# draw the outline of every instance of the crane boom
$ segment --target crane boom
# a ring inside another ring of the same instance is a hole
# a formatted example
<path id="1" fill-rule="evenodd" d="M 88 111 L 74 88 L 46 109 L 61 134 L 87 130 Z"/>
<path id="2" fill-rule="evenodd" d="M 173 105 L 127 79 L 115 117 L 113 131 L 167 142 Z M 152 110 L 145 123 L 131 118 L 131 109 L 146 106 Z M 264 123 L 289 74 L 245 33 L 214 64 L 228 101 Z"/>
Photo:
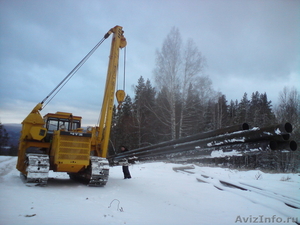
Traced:
<path id="1" fill-rule="evenodd" d="M 107 155 L 110 132 L 113 110 L 117 75 L 119 58 L 119 50 L 125 47 L 127 43 L 125 38 L 123 34 L 124 32 L 121 26 L 116 26 L 109 30 L 109 32 L 104 36 L 107 37 L 112 33 L 113 33 L 112 41 L 109 59 L 109 63 L 107 73 L 106 83 L 104 91 L 103 102 L 100 117 L 99 131 L 97 132 L 96 143 L 96 148 L 97 156 L 101 157 L 106 158 Z M 123 100 L 118 99 L 119 102 Z"/>

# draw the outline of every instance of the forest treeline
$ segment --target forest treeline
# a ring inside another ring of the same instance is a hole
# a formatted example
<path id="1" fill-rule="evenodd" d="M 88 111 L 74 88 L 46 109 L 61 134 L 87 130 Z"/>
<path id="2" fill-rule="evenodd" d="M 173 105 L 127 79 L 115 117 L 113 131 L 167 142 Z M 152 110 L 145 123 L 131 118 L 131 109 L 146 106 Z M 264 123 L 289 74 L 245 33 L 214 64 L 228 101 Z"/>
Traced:
<path id="1" fill-rule="evenodd" d="M 227 100 L 224 94 L 212 92 L 212 89 L 208 88 L 206 93 L 201 90 L 196 89 L 190 84 L 187 95 L 186 104 L 183 104 L 181 92 L 176 95 L 175 120 L 175 139 L 199 133 L 226 127 L 246 122 L 252 127 L 264 127 L 287 122 L 293 123 L 293 134 L 292 138 L 299 143 L 300 137 L 299 117 L 300 113 L 299 106 L 299 94 L 295 88 L 290 89 L 286 87 L 279 93 L 279 103 L 274 107 L 267 97 L 266 93 L 253 92 L 249 98 L 246 92 L 239 101 Z M 118 110 L 114 109 L 113 123 L 111 137 L 111 143 L 113 148 L 118 152 L 118 146 L 124 145 L 131 149 L 147 146 L 173 139 L 170 123 L 171 111 L 164 89 L 159 92 L 153 87 L 149 79 L 145 80 L 142 76 L 138 79 L 138 83 L 135 87 L 135 94 L 133 98 L 127 95 L 122 108 Z M 201 77 L 206 83 L 210 83 L 209 77 Z M 205 99 L 200 97 L 205 95 Z"/>

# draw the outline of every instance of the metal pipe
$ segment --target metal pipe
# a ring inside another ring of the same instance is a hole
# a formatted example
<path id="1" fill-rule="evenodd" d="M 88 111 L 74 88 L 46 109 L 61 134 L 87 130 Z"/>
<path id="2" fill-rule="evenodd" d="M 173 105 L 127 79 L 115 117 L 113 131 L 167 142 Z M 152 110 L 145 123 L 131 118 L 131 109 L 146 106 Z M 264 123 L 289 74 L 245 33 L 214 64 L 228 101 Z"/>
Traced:
<path id="1" fill-rule="evenodd" d="M 155 157 L 160 155 L 173 154 L 180 152 L 199 150 L 198 154 L 207 154 L 216 149 L 230 151 L 235 147 L 238 146 L 244 151 L 250 148 L 259 148 L 264 151 L 268 148 L 274 150 L 288 148 L 294 152 L 297 148 L 297 143 L 293 141 L 288 141 L 291 135 L 287 132 L 292 132 L 292 126 L 288 123 L 280 124 L 274 126 L 263 128 L 254 128 L 251 130 L 242 130 L 231 133 L 223 133 L 227 128 L 205 133 L 191 136 L 177 140 L 137 149 L 132 150 L 127 152 L 109 157 L 108 159 L 113 162 L 117 162 L 117 161 L 125 158 L 134 157 L 139 159 Z M 202 139 L 198 138 L 202 137 Z"/>
<path id="2" fill-rule="evenodd" d="M 297 149 L 297 143 L 293 140 L 289 141 L 282 142 L 284 141 L 280 142 L 277 142 L 277 149 L 275 150 L 287 150 L 296 151 Z"/>
<path id="3" fill-rule="evenodd" d="M 157 148 L 162 147 L 189 142 L 197 140 L 214 136 L 222 135 L 223 134 L 230 133 L 243 130 L 249 130 L 249 125 L 246 123 L 242 123 L 244 124 L 240 124 L 215 130 L 207 132 L 197 134 L 181 138 L 176 140 L 168 141 L 153 145 L 149 146 L 143 147 L 126 152 L 126 154 L 131 154 L 131 153 L 143 151 Z M 114 157 L 114 155 L 109 157 L 108 158 Z M 121 154 L 123 153 L 119 154 L 117 155 L 123 155 Z"/>

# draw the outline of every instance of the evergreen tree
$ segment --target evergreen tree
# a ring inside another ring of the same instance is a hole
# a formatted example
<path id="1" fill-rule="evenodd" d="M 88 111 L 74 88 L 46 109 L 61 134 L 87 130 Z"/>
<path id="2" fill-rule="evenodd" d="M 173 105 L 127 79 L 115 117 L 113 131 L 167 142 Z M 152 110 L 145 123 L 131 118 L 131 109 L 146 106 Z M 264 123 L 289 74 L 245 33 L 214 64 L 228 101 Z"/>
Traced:
<path id="1" fill-rule="evenodd" d="M 152 110 L 154 106 L 155 100 L 155 91 L 151 84 L 149 80 L 145 83 L 144 78 L 141 76 L 138 81 L 138 85 L 135 88 L 135 96 L 133 106 L 134 117 L 135 127 L 137 131 L 137 143 L 138 147 L 146 146 L 155 142 L 155 135 L 153 123 L 154 121 L 154 115 Z"/>
<path id="2" fill-rule="evenodd" d="M 1 124 L 1 121 L 0 124 L 0 148 L 6 146 L 7 146 L 9 138 L 8 134 L 5 128 L 4 129 L 4 125 Z"/>
<path id="3" fill-rule="evenodd" d="M 268 101 L 266 93 L 262 94 L 260 94 L 257 90 L 254 94 L 253 92 L 252 95 L 249 108 L 249 112 L 248 123 L 252 124 L 254 126 L 261 126 L 259 127 L 268 126 L 275 123 L 275 117 L 273 111 L 272 113 L 272 108 L 271 101 Z"/>
<path id="4" fill-rule="evenodd" d="M 216 129 L 216 119 L 215 104 L 215 100 L 211 99 L 210 99 L 205 106 L 204 113 L 204 117 L 203 115 L 204 121 L 204 128 L 202 132 L 207 131 L 213 130 Z"/>
<path id="5" fill-rule="evenodd" d="M 185 107 L 182 110 L 183 114 L 182 135 L 183 136 L 188 136 L 199 132 L 200 121 L 199 118 L 201 115 L 201 111 L 200 100 L 198 91 L 194 89 L 192 84 L 190 84 L 188 89 L 186 103 Z"/>
<path id="6" fill-rule="evenodd" d="M 228 107 L 228 113 L 229 121 L 229 125 L 233 125 L 237 124 L 236 118 L 237 116 L 238 104 L 238 100 L 234 101 L 232 100 L 231 99 L 230 104 Z"/>
<path id="7" fill-rule="evenodd" d="M 226 97 L 224 94 L 223 96 L 220 92 L 219 96 L 218 101 L 215 105 L 215 117 L 216 115 L 215 123 L 216 123 L 214 127 L 216 128 L 214 129 L 219 129 L 223 127 L 225 127 L 229 124 L 228 119 L 228 109 Z"/>
<path id="8" fill-rule="evenodd" d="M 159 125 L 156 130 L 158 137 L 157 143 L 159 143 L 163 141 L 171 140 L 171 122 L 169 118 L 171 107 L 166 97 L 168 95 L 165 93 L 169 91 L 166 88 L 162 88 L 158 93 L 156 99 L 156 103 L 154 107 L 154 113 L 158 121 Z"/>
<path id="9" fill-rule="evenodd" d="M 0 121 L 0 153 L 2 153 L 2 148 L 7 146 L 8 145 L 9 137 L 7 132 L 3 125 L 2 125 Z"/>
<path id="10" fill-rule="evenodd" d="M 117 110 L 119 111 L 115 113 L 114 123 L 113 126 L 113 130 L 112 134 L 114 135 L 113 140 L 116 151 L 117 152 L 119 152 L 119 147 L 123 145 L 127 147 L 128 149 L 132 149 L 137 147 L 136 138 L 136 130 L 134 126 L 133 111 L 133 106 L 131 98 L 128 94 L 125 98 L 124 102 L 121 109 Z"/>
<path id="11" fill-rule="evenodd" d="M 250 101 L 248 100 L 247 93 L 244 93 L 243 97 L 240 102 L 237 109 L 237 115 L 236 120 L 237 124 L 241 124 L 245 122 L 248 123 L 249 123 L 249 115 Z"/>
<path id="12" fill-rule="evenodd" d="M 249 109 L 249 114 L 251 115 L 248 120 L 248 123 L 251 123 L 253 127 L 254 126 L 260 126 L 261 116 L 260 112 L 261 110 L 261 106 L 262 106 L 259 92 L 257 91 L 254 93 L 253 91 L 251 98 Z"/>
<path id="13" fill-rule="evenodd" d="M 146 84 L 144 95 L 147 97 L 145 103 L 146 110 L 145 114 L 146 120 L 145 122 L 147 131 L 145 136 L 147 137 L 144 143 L 155 144 L 157 143 L 157 135 L 156 131 L 159 126 L 158 120 L 157 120 L 153 110 L 155 107 L 156 100 L 155 98 L 156 94 L 156 90 L 155 89 L 152 85 L 149 79 L 147 79 Z"/>
<path id="14" fill-rule="evenodd" d="M 196 80 L 193 86 L 194 86 L 194 90 L 197 91 L 197 96 L 198 94 L 200 102 L 199 109 L 199 113 L 197 118 L 199 127 L 198 128 L 198 133 L 208 131 L 214 129 L 215 123 L 214 121 L 215 117 L 214 104 L 216 103 L 217 99 L 217 95 L 215 91 L 213 90 L 212 83 L 211 79 L 207 76 L 201 76 L 196 78 Z"/>
<path id="15" fill-rule="evenodd" d="M 259 124 L 262 126 L 269 126 L 275 123 L 275 116 L 272 110 L 272 106 L 271 101 L 268 101 L 266 93 L 260 95 L 260 106 L 261 104 L 260 111 L 260 119 Z"/>

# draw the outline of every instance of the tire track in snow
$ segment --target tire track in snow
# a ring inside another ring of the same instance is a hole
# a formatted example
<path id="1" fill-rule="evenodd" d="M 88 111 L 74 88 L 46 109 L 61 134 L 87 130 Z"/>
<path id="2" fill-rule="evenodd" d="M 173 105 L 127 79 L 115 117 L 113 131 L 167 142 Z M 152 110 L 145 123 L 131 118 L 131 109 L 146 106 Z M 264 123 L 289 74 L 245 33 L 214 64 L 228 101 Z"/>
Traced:
<path id="1" fill-rule="evenodd" d="M 292 197 L 288 196 L 264 189 L 259 188 L 252 185 L 249 185 L 244 183 L 234 182 L 216 178 L 209 176 L 208 178 L 205 174 L 203 179 L 203 175 L 201 175 L 202 177 L 200 178 L 195 178 L 200 182 L 213 183 L 215 187 L 219 188 L 220 189 L 224 189 L 224 187 L 235 188 L 240 190 L 253 192 L 270 198 L 278 200 L 282 202 L 288 206 L 296 209 L 300 209 L 300 200 Z M 210 180 L 212 179 L 216 180 L 213 182 Z"/>
<path id="2" fill-rule="evenodd" d="M 263 200 L 253 200 L 250 195 L 255 194 L 264 195 L 262 196 L 268 197 L 274 200 L 276 200 L 296 210 L 300 210 L 300 199 L 294 198 L 289 196 L 265 189 L 260 188 L 253 185 L 250 185 L 243 182 L 238 182 L 228 181 L 224 179 L 220 179 L 203 173 L 196 173 L 188 170 L 196 169 L 194 165 L 189 166 L 173 167 L 174 172 L 182 172 L 188 174 L 194 174 L 198 182 L 207 183 L 212 185 L 219 190 L 223 191 L 227 191 L 238 195 L 247 199 L 256 204 L 262 205 L 268 208 L 271 208 L 284 216 L 288 217 L 294 217 L 294 215 L 289 215 L 289 213 L 280 210 L 278 205 L 271 206 L 270 204 L 266 204 Z M 300 224 L 297 221 L 296 224 Z"/>
<path id="3" fill-rule="evenodd" d="M 2 156 L 0 159 L 0 180 L 4 179 L 3 178 L 3 176 L 7 175 L 10 172 L 15 168 L 16 164 L 17 157 L 10 157 Z"/>
<path id="4" fill-rule="evenodd" d="M 0 159 L 0 165 L 1 167 L 1 163 L 11 160 L 11 159 L 16 157 L 11 156 L 1 156 Z"/>

